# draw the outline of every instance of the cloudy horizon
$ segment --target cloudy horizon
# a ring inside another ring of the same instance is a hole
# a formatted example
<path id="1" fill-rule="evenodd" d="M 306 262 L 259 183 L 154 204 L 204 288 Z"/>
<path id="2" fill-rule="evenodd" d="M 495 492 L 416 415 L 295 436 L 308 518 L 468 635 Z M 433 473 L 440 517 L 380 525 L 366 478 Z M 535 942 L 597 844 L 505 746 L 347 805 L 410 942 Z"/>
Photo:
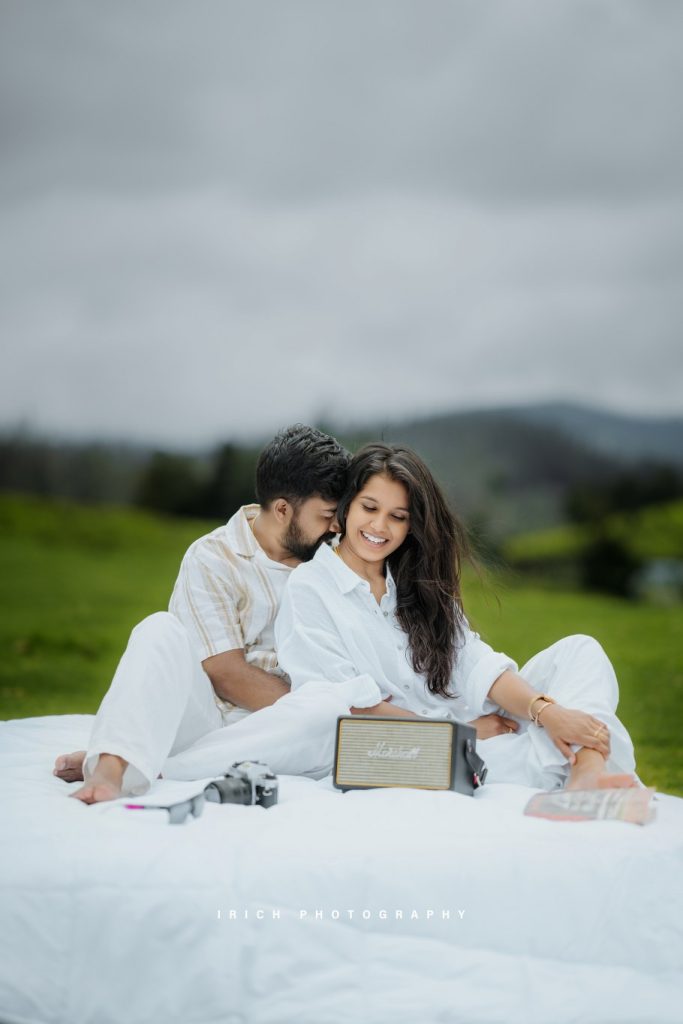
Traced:
<path id="1" fill-rule="evenodd" d="M 262 436 L 284 422 L 324 420 L 343 423 L 554 400 L 572 401 L 635 415 L 682 414 L 683 136 L 681 122 L 683 11 L 675 2 L 496 2 L 287 2 L 121 2 L 111 5 L 4 2 L 0 96 L 5 156 L 0 182 L 3 350 L 0 429 L 22 424 L 37 432 L 200 446 L 222 437 Z"/>

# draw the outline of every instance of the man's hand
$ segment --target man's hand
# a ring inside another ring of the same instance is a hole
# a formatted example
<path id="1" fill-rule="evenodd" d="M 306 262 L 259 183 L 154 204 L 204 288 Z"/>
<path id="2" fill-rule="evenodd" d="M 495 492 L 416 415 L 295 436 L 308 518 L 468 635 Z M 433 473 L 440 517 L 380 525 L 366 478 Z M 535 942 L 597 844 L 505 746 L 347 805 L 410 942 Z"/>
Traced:
<path id="1" fill-rule="evenodd" d="M 471 726 L 475 727 L 478 739 L 486 739 L 495 736 L 507 733 L 517 732 L 519 728 L 518 723 L 514 720 L 495 713 L 491 713 L 480 717 L 467 723 Z"/>
<path id="2" fill-rule="evenodd" d="M 205 659 L 201 664 L 209 677 L 216 693 L 220 698 L 250 711 L 254 711 L 272 705 L 282 696 L 290 692 L 290 686 L 279 677 L 246 662 L 243 649 L 236 649 Z"/>
<path id="3" fill-rule="evenodd" d="M 396 717 L 419 718 L 420 716 L 406 709 L 391 704 L 391 695 L 385 700 L 370 708 L 358 708 L 354 707 L 350 708 L 351 714 L 362 715 L 370 715 Z"/>

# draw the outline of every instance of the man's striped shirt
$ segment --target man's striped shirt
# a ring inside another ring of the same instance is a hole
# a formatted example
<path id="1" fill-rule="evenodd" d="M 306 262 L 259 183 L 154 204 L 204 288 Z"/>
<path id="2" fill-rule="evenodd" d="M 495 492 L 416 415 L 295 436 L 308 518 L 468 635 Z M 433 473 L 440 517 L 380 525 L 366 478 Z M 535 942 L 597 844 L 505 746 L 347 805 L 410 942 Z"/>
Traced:
<path id="1" fill-rule="evenodd" d="M 244 506 L 224 525 L 195 541 L 185 554 L 168 608 L 186 627 L 201 661 L 218 654 L 235 649 L 244 649 L 247 663 L 287 679 L 278 667 L 274 644 L 274 622 L 291 568 L 270 559 L 256 541 L 250 524 L 259 512 L 259 504 Z M 234 705 L 217 697 L 215 702 L 226 714 L 234 709 Z"/>

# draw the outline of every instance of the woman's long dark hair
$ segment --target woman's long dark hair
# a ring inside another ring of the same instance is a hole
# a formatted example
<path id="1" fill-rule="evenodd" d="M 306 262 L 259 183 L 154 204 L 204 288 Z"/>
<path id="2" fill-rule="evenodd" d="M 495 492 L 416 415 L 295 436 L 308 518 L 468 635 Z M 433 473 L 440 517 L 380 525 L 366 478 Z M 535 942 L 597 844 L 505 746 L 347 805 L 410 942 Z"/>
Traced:
<path id="1" fill-rule="evenodd" d="M 426 465 L 416 453 L 404 446 L 370 443 L 358 451 L 350 463 L 347 488 L 337 508 L 337 515 L 343 534 L 346 529 L 346 516 L 351 502 L 372 476 L 380 474 L 403 484 L 409 495 L 410 531 L 402 545 L 387 558 L 397 591 L 397 619 L 407 635 L 414 671 L 425 675 L 430 692 L 446 696 L 455 696 L 448 688 L 456 658 L 456 650 L 464 636 L 464 618 L 460 584 L 462 559 L 472 557 L 464 528 L 452 512 L 439 486 Z"/>

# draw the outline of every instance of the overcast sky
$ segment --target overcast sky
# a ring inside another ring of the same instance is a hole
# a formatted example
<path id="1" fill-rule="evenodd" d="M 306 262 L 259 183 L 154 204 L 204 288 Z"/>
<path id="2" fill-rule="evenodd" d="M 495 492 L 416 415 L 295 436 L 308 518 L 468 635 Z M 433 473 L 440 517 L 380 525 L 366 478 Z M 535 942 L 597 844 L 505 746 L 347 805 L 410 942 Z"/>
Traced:
<path id="1" fill-rule="evenodd" d="M 60 436 L 131 438 L 186 445 L 267 432 L 293 420 L 360 420 L 561 398 L 642 414 L 681 413 L 683 389 L 683 3 L 669 1 L 390 0 L 244 0 L 114 0 L 109 1 L 0 0 L 2 150 L 0 272 L 3 367 L 0 376 L 0 428 L 20 424 Z"/>

